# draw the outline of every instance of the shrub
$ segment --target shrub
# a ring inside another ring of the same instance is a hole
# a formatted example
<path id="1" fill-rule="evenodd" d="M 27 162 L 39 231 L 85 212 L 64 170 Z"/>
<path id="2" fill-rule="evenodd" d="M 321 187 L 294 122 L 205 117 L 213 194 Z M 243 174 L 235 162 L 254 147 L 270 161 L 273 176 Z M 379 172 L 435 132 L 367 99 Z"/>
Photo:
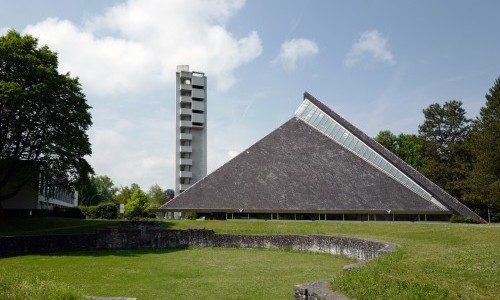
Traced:
<path id="1" fill-rule="evenodd" d="M 147 214 L 147 218 L 150 219 L 156 219 L 157 217 L 157 215 L 156 214 L 152 212 L 148 212 Z"/>
<path id="2" fill-rule="evenodd" d="M 450 220 L 451 223 L 464 223 L 477 224 L 478 222 L 470 217 L 461 216 L 455 215 L 453 215 Z"/>
<path id="3" fill-rule="evenodd" d="M 118 215 L 118 208 L 116 204 L 111 202 L 105 202 L 101 203 L 96 206 L 80 206 L 80 208 L 83 214 L 88 219 L 116 219 Z"/>
<path id="4" fill-rule="evenodd" d="M 95 213 L 96 213 L 97 218 L 104 219 L 116 219 L 118 215 L 118 208 L 116 204 L 111 202 L 103 202 L 105 203 L 100 203 L 97 205 Z"/>
<path id="5" fill-rule="evenodd" d="M 131 219 L 138 219 L 147 217 L 148 215 L 149 204 L 147 195 L 140 189 L 135 191 L 132 195 L 130 199 L 125 206 L 125 217 L 130 220 Z"/>
<path id="6" fill-rule="evenodd" d="M 197 214 L 193 212 L 187 212 L 184 214 L 184 218 L 188 220 L 196 220 L 197 218 Z"/>
<path id="7" fill-rule="evenodd" d="M 80 208 L 83 214 L 85 215 L 86 219 L 95 219 L 97 218 L 96 214 L 96 210 L 97 206 L 80 206 Z"/>
<path id="8" fill-rule="evenodd" d="M 500 222 L 500 211 L 495 211 L 490 214 L 490 218 L 491 222 Z"/>

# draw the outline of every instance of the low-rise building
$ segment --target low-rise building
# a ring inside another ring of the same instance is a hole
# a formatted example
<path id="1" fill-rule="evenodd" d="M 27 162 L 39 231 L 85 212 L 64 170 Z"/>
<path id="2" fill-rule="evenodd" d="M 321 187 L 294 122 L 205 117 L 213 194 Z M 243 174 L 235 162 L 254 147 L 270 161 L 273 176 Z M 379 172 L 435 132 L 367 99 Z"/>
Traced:
<path id="1" fill-rule="evenodd" d="M 65 207 L 73 207 L 78 206 L 78 192 L 74 191 L 70 191 L 56 187 L 47 185 L 41 178 L 37 162 L 25 161 L 16 162 L 16 176 L 11 176 L 7 183 L 0 192 L 0 195 L 4 196 L 14 192 L 19 188 L 19 192 L 9 199 L 3 200 L 1 204 L 3 209 L 30 210 L 51 210 L 56 207 L 62 208 Z M 8 168 L 6 167 L 1 169 L 0 178 L 3 179 L 7 176 Z"/>

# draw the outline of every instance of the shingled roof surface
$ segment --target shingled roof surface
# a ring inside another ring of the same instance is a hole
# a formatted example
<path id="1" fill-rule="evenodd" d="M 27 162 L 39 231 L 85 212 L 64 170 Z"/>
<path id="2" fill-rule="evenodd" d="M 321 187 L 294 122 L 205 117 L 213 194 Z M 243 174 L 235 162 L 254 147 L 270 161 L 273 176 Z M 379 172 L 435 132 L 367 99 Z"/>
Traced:
<path id="1" fill-rule="evenodd" d="M 267 136 L 166 204 L 161 208 L 170 210 L 225 211 L 237 211 L 242 210 L 246 212 L 279 211 L 300 211 L 304 212 L 315 211 L 395 211 L 446 212 L 434 204 L 424 199 L 299 119 L 294 117 Z"/>
<path id="2" fill-rule="evenodd" d="M 424 176 L 309 94 L 303 96 L 378 153 L 422 187 L 447 209 L 442 208 L 416 194 L 406 187 L 300 119 L 293 118 L 221 167 L 161 207 L 160 210 L 180 211 L 255 212 L 375 212 L 391 211 L 395 213 L 452 213 L 471 217 L 480 222 L 484 220 Z"/>

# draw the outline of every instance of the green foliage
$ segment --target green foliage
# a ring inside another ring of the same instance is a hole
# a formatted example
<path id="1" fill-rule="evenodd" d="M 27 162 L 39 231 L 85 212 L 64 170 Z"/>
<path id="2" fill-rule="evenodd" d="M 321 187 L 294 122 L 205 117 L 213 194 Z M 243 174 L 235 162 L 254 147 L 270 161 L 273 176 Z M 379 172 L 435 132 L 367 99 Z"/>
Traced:
<path id="1" fill-rule="evenodd" d="M 422 166 L 421 146 L 421 142 L 418 137 L 412 134 L 406 134 L 402 133 L 397 136 L 388 130 L 384 130 L 379 132 L 377 136 L 374 139 L 379 143 L 385 147 L 411 166 L 418 170 L 420 170 Z"/>
<path id="2" fill-rule="evenodd" d="M 152 208 L 156 208 L 159 207 L 164 204 L 169 200 L 169 196 L 166 191 L 162 190 L 160 186 L 156 184 L 152 186 L 151 186 L 149 190 L 147 195 L 149 199 L 150 204 Z"/>
<path id="3" fill-rule="evenodd" d="M 416 135 L 412 134 L 406 134 L 402 133 L 398 135 L 397 142 L 398 146 L 396 154 L 398 156 L 417 170 L 421 170 L 423 161 L 421 153 L 422 143 L 420 139 Z"/>
<path id="4" fill-rule="evenodd" d="M 396 154 L 397 148 L 397 138 L 391 131 L 387 130 L 382 130 L 384 131 L 380 131 L 374 139 L 380 144 L 382 145 L 390 151 Z"/>
<path id="5" fill-rule="evenodd" d="M 470 217 L 461 216 L 455 215 L 453 215 L 450 220 L 451 223 L 465 223 L 474 224 L 478 224 L 478 222 Z"/>
<path id="6" fill-rule="evenodd" d="M 427 108 L 423 110 L 425 118 L 423 124 L 419 126 L 419 134 L 422 141 L 422 148 L 423 164 L 422 171 L 427 177 L 447 191 L 456 198 L 461 199 L 465 191 L 465 181 L 472 167 L 472 158 L 466 146 L 466 144 L 470 137 L 470 120 L 466 118 L 464 110 L 460 101 L 453 100 L 445 102 L 443 106 L 437 103 L 432 104 Z"/>
<path id="7" fill-rule="evenodd" d="M 491 212 L 490 216 L 491 222 L 500 222 L 500 210 L 496 210 L 496 211 Z"/>
<path id="8" fill-rule="evenodd" d="M 125 217 L 128 219 L 136 219 L 148 217 L 149 213 L 148 214 L 149 204 L 147 195 L 140 189 L 135 190 L 130 199 L 125 206 Z"/>
<path id="9" fill-rule="evenodd" d="M 79 207 L 84 215 L 86 219 L 97 219 L 96 210 L 97 206 L 79 206 Z"/>
<path id="10" fill-rule="evenodd" d="M 113 181 L 107 176 L 92 176 L 87 179 L 81 179 L 78 183 L 79 201 L 81 205 L 91 206 L 92 205 L 96 205 L 101 202 L 111 201 L 118 190 L 114 185 Z"/>
<path id="11" fill-rule="evenodd" d="M 102 202 L 104 203 L 100 203 L 96 206 L 80 206 L 80 209 L 87 219 L 116 219 L 118 215 L 118 208 L 116 204 L 111 202 Z"/>
<path id="12" fill-rule="evenodd" d="M 113 198 L 116 203 L 121 203 L 125 204 L 125 217 L 129 219 L 147 218 L 156 217 L 148 211 L 151 208 L 156 208 L 167 202 L 170 198 L 173 191 L 171 190 L 163 190 L 160 186 L 156 184 L 150 187 L 147 194 L 142 190 L 138 184 L 133 183 L 130 187 L 126 186 L 120 188 Z"/>
<path id="13" fill-rule="evenodd" d="M 118 190 L 113 199 L 116 203 L 121 203 L 125 204 L 129 202 L 131 200 L 133 193 L 137 191 L 137 190 L 141 190 L 142 191 L 139 185 L 135 183 L 132 183 L 130 187 L 126 186 L 125 187 L 121 186 Z"/>
<path id="14" fill-rule="evenodd" d="M 116 219 L 118 215 L 118 208 L 116 204 L 111 202 L 106 202 L 104 203 L 99 203 L 96 208 L 96 214 L 98 218 L 103 219 Z"/>
<path id="15" fill-rule="evenodd" d="M 468 184 L 469 192 L 466 196 L 467 200 L 476 203 L 481 203 L 500 211 L 500 76 L 486 96 L 486 105 L 481 108 L 480 115 L 474 123 L 470 145 L 471 151 L 475 159 L 472 171 L 468 179 Z"/>
<path id="16" fill-rule="evenodd" d="M 92 123 L 88 105 L 77 78 L 72 78 L 67 74 L 59 74 L 57 55 L 46 46 L 38 47 L 37 39 L 29 35 L 22 36 L 14 31 L 10 31 L 5 35 L 0 37 L 0 160 L 8 163 L 2 165 L 2 173 L 13 179 L 17 170 L 13 167 L 20 161 L 33 161 L 38 163 L 42 180 L 49 185 L 71 190 L 77 178 L 86 176 L 92 169 L 84 157 L 91 154 L 91 148 L 86 131 Z M 0 180 L 0 201 L 13 197 L 19 192 L 21 184 L 9 191 L 4 188 L 9 180 Z"/>
<path id="17" fill-rule="evenodd" d="M 189 220 L 196 220 L 197 218 L 197 214 L 194 212 L 188 212 L 184 213 L 184 219 Z"/>

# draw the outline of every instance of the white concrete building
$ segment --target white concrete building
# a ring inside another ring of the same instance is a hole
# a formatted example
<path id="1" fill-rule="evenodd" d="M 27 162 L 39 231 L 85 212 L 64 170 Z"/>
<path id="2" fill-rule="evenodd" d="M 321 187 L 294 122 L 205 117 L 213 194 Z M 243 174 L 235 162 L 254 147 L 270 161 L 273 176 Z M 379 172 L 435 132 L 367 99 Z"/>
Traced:
<path id="1" fill-rule="evenodd" d="M 199 72 L 189 71 L 189 65 L 178 65 L 176 75 L 176 142 L 175 193 L 176 196 L 207 175 L 207 87 L 207 79 L 204 73 Z"/>

